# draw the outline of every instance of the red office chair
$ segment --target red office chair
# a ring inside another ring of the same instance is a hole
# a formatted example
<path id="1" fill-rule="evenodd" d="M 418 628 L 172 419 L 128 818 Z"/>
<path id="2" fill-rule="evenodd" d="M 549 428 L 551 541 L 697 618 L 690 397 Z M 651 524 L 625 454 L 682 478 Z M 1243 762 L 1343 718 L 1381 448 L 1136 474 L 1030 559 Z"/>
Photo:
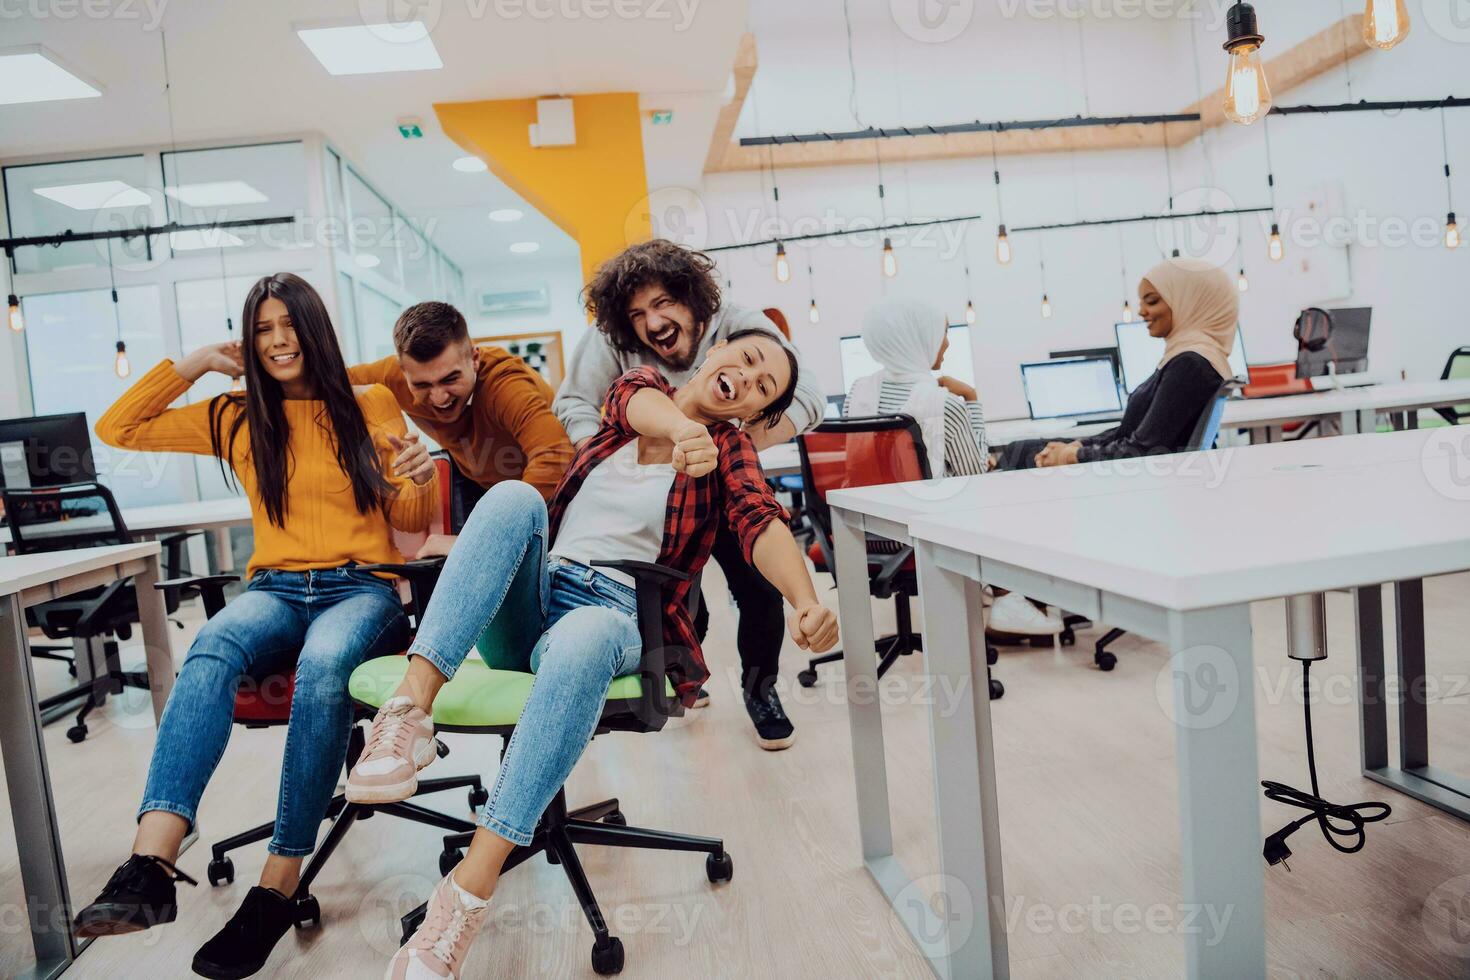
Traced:
<path id="1" fill-rule="evenodd" d="M 295 895 L 297 927 L 321 922 L 320 906 L 309 890 L 315 878 L 355 821 L 382 812 L 454 833 L 474 831 L 475 824 L 469 820 L 452 817 L 409 802 L 374 805 L 349 804 L 341 792 L 331 799 L 325 818 L 332 822 L 331 829 L 304 869 Z M 290 670 L 238 688 L 233 721 L 247 728 L 256 729 L 287 724 L 296 672 Z M 213 887 L 234 881 L 234 865 L 227 852 L 271 837 L 275 829 L 273 820 L 215 843 L 206 876 Z M 239 580 L 235 575 L 215 575 L 158 583 L 158 588 L 192 586 L 202 592 L 207 618 L 224 608 L 224 585 Z M 420 779 L 415 796 L 451 789 L 469 789 L 468 800 L 472 812 L 489 798 L 478 775 Z M 435 454 L 440 490 L 439 512 L 433 526 L 450 533 L 449 506 L 450 462 L 446 456 Z M 373 712 L 357 707 L 344 766 L 349 773 L 365 747 L 364 721 L 371 721 Z M 432 580 L 415 575 L 409 578 L 410 596 L 405 606 L 414 622 L 427 605 Z M 440 561 L 413 563 L 435 571 Z M 441 742 L 436 746 L 441 757 L 449 752 Z M 400 548 L 407 548 L 406 539 L 400 538 Z"/>
<path id="2" fill-rule="evenodd" d="M 826 497 L 831 490 L 930 479 L 928 459 L 918 424 L 911 416 L 896 414 L 826 421 L 798 438 L 803 480 L 808 492 L 807 507 L 815 539 L 808 552 L 817 570 L 835 572 L 831 516 Z M 913 629 L 909 598 L 918 594 L 913 547 L 870 538 L 868 560 L 871 596 L 895 600 L 896 632 L 875 641 L 880 657 L 877 676 L 882 677 L 898 658 L 922 649 L 922 636 Z M 805 688 L 815 685 L 819 665 L 844 659 L 841 650 L 811 658 L 807 668 L 798 674 L 798 680 Z M 990 678 L 990 699 L 1000 698 L 1005 693 L 1002 683 Z M 995 664 L 998 652 L 987 644 L 987 664 Z"/>
<path id="3" fill-rule="evenodd" d="M 1293 394 L 1308 393 L 1315 390 L 1309 378 L 1298 378 L 1296 361 L 1284 363 L 1248 366 L 1249 382 L 1242 390 L 1242 395 L 1247 398 L 1273 397 Z M 1300 432 L 1295 438 L 1306 437 L 1317 425 L 1316 421 L 1308 422 L 1296 421 L 1280 425 L 1283 435 Z"/>

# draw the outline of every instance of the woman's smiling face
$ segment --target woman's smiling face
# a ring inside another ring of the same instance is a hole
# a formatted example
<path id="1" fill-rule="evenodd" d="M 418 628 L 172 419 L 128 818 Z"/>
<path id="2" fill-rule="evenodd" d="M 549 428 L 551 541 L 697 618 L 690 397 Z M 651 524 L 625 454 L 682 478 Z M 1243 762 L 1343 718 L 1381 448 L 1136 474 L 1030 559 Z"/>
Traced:
<path id="1" fill-rule="evenodd" d="M 750 420 L 767 408 L 788 389 L 792 376 L 790 360 L 785 349 L 774 336 L 755 334 L 741 337 L 732 342 L 722 340 L 715 344 L 693 379 L 688 383 L 694 388 L 700 410 L 712 418 Z"/>
<path id="2" fill-rule="evenodd" d="M 279 298 L 268 297 L 259 304 L 253 334 L 254 348 L 264 371 L 285 388 L 302 380 L 305 375 L 304 355 L 298 342 L 288 309 Z"/>
<path id="3" fill-rule="evenodd" d="M 1138 288 L 1140 315 L 1147 325 L 1150 336 L 1157 338 L 1167 338 L 1173 329 L 1172 310 L 1149 280 L 1145 278 L 1140 281 Z"/>

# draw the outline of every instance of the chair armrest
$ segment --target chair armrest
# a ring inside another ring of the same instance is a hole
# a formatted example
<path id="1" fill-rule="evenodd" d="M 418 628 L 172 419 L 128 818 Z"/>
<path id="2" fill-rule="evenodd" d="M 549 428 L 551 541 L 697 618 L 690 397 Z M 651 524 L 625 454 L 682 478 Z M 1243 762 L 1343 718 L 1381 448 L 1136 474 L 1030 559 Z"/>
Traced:
<path id="1" fill-rule="evenodd" d="M 592 561 L 593 566 L 623 571 L 635 580 L 638 615 L 638 623 L 643 647 L 640 668 L 642 680 L 642 694 L 634 710 L 639 720 L 651 730 L 660 730 L 670 716 L 682 714 L 682 704 L 675 698 L 669 698 L 665 692 L 668 652 L 664 642 L 663 590 L 676 582 L 688 582 L 691 575 L 661 564 L 632 560 L 610 561 Z"/>
<path id="2" fill-rule="evenodd" d="M 194 530 L 175 533 L 163 536 L 158 539 L 161 548 L 164 554 L 163 566 L 168 573 L 177 575 L 181 568 L 182 547 L 184 542 L 193 537 L 203 535 L 203 531 Z"/>
<path id="3" fill-rule="evenodd" d="M 361 564 L 354 566 L 356 571 L 387 573 L 406 579 L 409 583 L 410 593 L 410 612 L 416 623 L 420 621 L 429 603 L 445 562 L 444 556 L 428 558 L 398 563 L 383 563 Z"/>
<path id="4" fill-rule="evenodd" d="M 156 582 L 154 588 L 165 593 L 172 592 L 181 600 L 198 596 L 202 597 L 207 618 L 212 618 L 225 606 L 224 591 L 225 586 L 240 580 L 239 576 L 231 574 L 188 576 Z"/>

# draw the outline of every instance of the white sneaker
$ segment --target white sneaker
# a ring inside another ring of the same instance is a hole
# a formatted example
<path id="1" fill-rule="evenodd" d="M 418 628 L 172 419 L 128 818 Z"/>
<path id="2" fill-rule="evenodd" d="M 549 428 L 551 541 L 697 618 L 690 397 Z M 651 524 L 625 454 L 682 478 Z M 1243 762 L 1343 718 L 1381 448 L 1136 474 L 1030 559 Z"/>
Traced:
<path id="1" fill-rule="evenodd" d="M 393 697 L 380 708 L 372 724 L 363 753 L 349 775 L 345 789 L 346 800 L 353 803 L 376 804 L 402 801 L 412 796 L 417 788 L 417 773 L 431 763 L 438 755 L 432 720 L 406 696 Z"/>
<path id="2" fill-rule="evenodd" d="M 425 919 L 416 932 L 391 960 L 385 975 L 385 980 L 458 980 L 469 948 L 485 919 L 488 905 L 486 900 L 479 899 L 462 890 L 452 879 L 452 874 L 442 879 L 428 902 Z"/>
<path id="3" fill-rule="evenodd" d="M 1027 635 L 1057 635 L 1065 629 L 1062 619 L 1053 612 L 1043 612 L 1018 592 L 1010 592 L 996 598 L 990 608 L 987 629 L 1000 633 Z"/>

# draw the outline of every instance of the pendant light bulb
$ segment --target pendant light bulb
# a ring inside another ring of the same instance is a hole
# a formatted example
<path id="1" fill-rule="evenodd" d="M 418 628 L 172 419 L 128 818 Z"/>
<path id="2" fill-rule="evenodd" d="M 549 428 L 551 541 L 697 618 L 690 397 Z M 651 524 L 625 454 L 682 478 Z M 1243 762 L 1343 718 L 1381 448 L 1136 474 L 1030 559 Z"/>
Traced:
<path id="1" fill-rule="evenodd" d="M 9 328 L 12 332 L 21 333 L 24 329 L 24 320 L 18 296 L 14 294 L 8 294 L 8 322 Z"/>
<path id="2" fill-rule="evenodd" d="M 1012 256 L 1012 250 L 1008 238 L 1005 224 L 999 224 L 996 242 L 996 259 L 999 264 L 1006 265 L 1010 263 Z"/>
<path id="3" fill-rule="evenodd" d="M 1268 243 L 1268 256 L 1273 261 L 1281 261 L 1284 255 L 1284 249 L 1278 225 L 1273 223 L 1271 227 L 1271 231 Z"/>
<path id="4" fill-rule="evenodd" d="M 814 298 L 812 299 L 810 304 L 809 313 L 809 321 L 813 324 L 818 324 L 820 321 L 820 316 L 817 304 Z"/>
<path id="5" fill-rule="evenodd" d="M 114 368 L 116 376 L 120 379 L 125 379 L 130 375 L 131 371 L 130 362 L 126 353 L 126 344 L 121 340 L 116 341 L 116 354 Z"/>
<path id="6" fill-rule="evenodd" d="M 1363 40 L 1367 45 L 1382 50 L 1391 49 L 1406 37 L 1410 28 L 1409 17 L 1404 0 L 1368 0 L 1363 19 Z"/>
<path id="7" fill-rule="evenodd" d="M 1237 282 L 1237 290 L 1242 293 L 1249 291 L 1249 283 L 1243 265 L 1239 271 Z"/>
<path id="8" fill-rule="evenodd" d="M 1052 314 L 1052 308 L 1048 296 L 1044 292 L 1040 306 L 1040 310 L 1042 318 L 1050 318 Z"/>
<path id="9" fill-rule="evenodd" d="M 774 270 L 777 281 L 783 283 L 790 281 L 790 267 L 786 252 L 782 243 L 777 242 Z"/>
<path id="10" fill-rule="evenodd" d="M 966 323 L 972 325 L 976 323 L 977 319 L 977 315 L 972 301 L 967 301 L 964 317 Z"/>
<path id="11" fill-rule="evenodd" d="M 891 278 L 895 277 L 897 273 L 897 261 L 889 238 L 885 237 L 883 245 L 882 258 L 882 265 L 883 273 L 886 277 Z"/>
<path id="12" fill-rule="evenodd" d="M 1265 37 L 1260 34 L 1254 9 L 1250 4 L 1237 2 L 1226 12 L 1228 38 L 1223 47 L 1229 54 L 1223 111 L 1225 116 L 1235 123 L 1247 125 L 1269 112 L 1272 102 L 1259 51 Z"/>
<path id="13" fill-rule="evenodd" d="M 1131 304 L 1126 298 L 1122 308 L 1122 322 L 1133 322 L 1134 316 Z"/>
<path id="14" fill-rule="evenodd" d="M 1449 212 L 1447 216 L 1447 222 L 1445 227 L 1444 242 L 1445 246 L 1450 249 L 1458 248 L 1461 244 L 1461 235 L 1457 226 L 1454 212 Z"/>

